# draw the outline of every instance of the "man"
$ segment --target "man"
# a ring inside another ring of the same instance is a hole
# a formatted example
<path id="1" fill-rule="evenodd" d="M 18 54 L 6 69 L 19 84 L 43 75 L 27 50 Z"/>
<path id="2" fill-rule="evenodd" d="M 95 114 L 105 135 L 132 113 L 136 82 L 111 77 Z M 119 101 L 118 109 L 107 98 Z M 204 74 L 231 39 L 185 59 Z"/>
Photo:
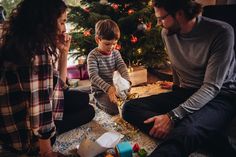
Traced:
<path id="1" fill-rule="evenodd" d="M 184 157 L 200 148 L 209 146 L 216 149 L 215 154 L 221 156 L 235 156 L 235 152 L 229 144 L 224 131 L 227 126 L 235 114 L 236 74 L 236 67 L 234 47 L 234 37 L 233 28 L 227 23 L 200 16 L 202 9 L 200 4 L 192 0 L 154 0 L 154 9 L 158 24 L 163 28 L 162 35 L 172 67 L 173 73 L 173 91 L 130 101 L 124 105 L 123 114 L 124 119 L 140 128 L 143 131 L 156 138 L 163 139 L 163 141 L 150 156 L 155 157 L 165 156 Z"/>

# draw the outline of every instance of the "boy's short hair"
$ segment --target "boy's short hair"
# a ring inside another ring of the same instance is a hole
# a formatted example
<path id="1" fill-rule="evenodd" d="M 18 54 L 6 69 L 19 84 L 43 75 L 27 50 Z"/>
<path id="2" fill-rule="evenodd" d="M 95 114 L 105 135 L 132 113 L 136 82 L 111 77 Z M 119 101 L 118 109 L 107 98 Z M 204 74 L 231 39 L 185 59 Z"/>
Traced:
<path id="1" fill-rule="evenodd" d="M 120 30 L 118 25 L 117 24 L 117 23 L 110 19 L 106 19 L 104 20 L 100 20 L 96 23 L 95 28 L 95 35 L 100 38 L 103 39 L 107 40 L 111 40 L 116 39 L 117 41 L 120 37 Z"/>

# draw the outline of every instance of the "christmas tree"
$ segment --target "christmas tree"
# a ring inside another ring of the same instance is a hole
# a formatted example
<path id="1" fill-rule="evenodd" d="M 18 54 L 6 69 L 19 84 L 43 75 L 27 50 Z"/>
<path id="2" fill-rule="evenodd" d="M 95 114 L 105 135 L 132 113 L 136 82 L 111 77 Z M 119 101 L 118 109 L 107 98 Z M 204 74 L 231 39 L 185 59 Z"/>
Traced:
<path id="1" fill-rule="evenodd" d="M 7 15 L 5 16 L 9 16 L 9 15 L 13 8 L 15 8 L 17 5 L 21 0 L 0 0 L 0 6 L 3 7 L 6 12 Z"/>
<path id="2" fill-rule="evenodd" d="M 72 56 L 77 58 L 81 56 L 87 56 L 90 51 L 97 46 L 94 39 L 94 27 L 97 21 L 103 19 L 111 19 L 117 22 L 120 28 L 121 32 L 121 37 L 116 47 L 120 52 L 127 65 L 143 65 L 147 67 L 157 67 L 162 63 L 166 61 L 166 55 L 163 42 L 160 33 L 160 28 L 156 27 L 156 20 L 152 6 L 150 0 L 119 0 L 121 1 L 113 0 L 81 0 L 79 6 L 70 6 L 70 11 L 68 15 L 68 22 L 72 23 L 73 29 L 69 31 L 71 32 L 73 38 L 71 46 L 71 49 L 74 50 Z"/>

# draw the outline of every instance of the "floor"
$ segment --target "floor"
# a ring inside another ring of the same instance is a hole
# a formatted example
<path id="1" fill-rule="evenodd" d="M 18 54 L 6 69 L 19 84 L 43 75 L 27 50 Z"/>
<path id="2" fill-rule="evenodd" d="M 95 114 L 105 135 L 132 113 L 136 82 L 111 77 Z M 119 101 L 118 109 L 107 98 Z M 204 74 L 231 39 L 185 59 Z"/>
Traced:
<path id="1" fill-rule="evenodd" d="M 70 156 L 76 156 L 75 150 L 80 144 L 84 139 L 88 139 L 94 141 L 104 133 L 111 131 L 115 131 L 125 136 L 120 141 L 129 141 L 131 145 L 138 143 L 140 147 L 145 149 L 149 153 L 153 151 L 159 142 L 143 133 L 123 120 L 121 119 L 119 115 L 111 116 L 94 106 L 96 114 L 95 118 L 90 122 L 82 126 L 72 130 L 63 134 L 58 137 L 56 142 L 54 145 L 54 150 Z M 166 89 L 161 89 L 158 83 L 149 84 L 136 87 L 132 87 L 131 93 L 138 93 L 139 97 L 143 97 L 154 94 L 167 91 Z M 82 81 L 81 84 L 86 85 L 87 81 Z"/>

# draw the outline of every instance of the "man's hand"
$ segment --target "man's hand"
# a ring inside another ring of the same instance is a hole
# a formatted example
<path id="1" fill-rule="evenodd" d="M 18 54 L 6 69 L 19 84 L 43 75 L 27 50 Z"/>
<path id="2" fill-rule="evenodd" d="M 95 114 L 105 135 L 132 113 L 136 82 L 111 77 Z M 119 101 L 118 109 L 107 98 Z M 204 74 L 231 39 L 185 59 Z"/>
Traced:
<path id="1" fill-rule="evenodd" d="M 116 90 L 114 86 L 110 86 L 112 87 L 109 87 L 107 94 L 108 94 L 110 101 L 116 104 L 117 104 L 118 100 L 117 101 Z"/>
<path id="2" fill-rule="evenodd" d="M 171 130 L 173 126 L 173 124 L 171 120 L 168 115 L 164 114 L 164 115 L 155 116 L 148 119 L 144 121 L 145 124 L 153 122 L 154 124 L 154 125 L 150 131 L 150 133 L 149 131 L 150 136 L 156 137 L 162 139 L 163 139 L 168 135 Z"/>
<path id="3" fill-rule="evenodd" d="M 56 44 L 57 42 L 57 48 L 58 48 L 60 52 L 64 53 L 68 53 L 70 48 L 71 40 L 71 36 L 69 34 L 65 33 L 64 33 L 60 35 L 58 35 L 57 40 Z"/>
<path id="4" fill-rule="evenodd" d="M 172 89 L 173 83 L 174 82 L 163 81 L 165 82 L 161 82 L 160 85 L 162 89 Z"/>

